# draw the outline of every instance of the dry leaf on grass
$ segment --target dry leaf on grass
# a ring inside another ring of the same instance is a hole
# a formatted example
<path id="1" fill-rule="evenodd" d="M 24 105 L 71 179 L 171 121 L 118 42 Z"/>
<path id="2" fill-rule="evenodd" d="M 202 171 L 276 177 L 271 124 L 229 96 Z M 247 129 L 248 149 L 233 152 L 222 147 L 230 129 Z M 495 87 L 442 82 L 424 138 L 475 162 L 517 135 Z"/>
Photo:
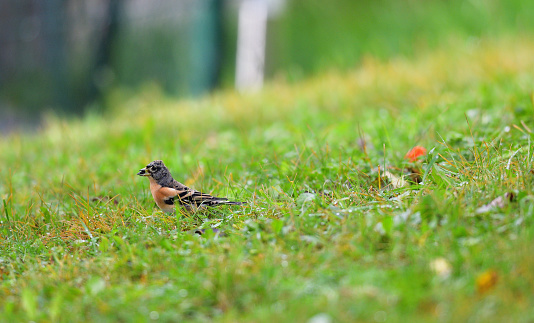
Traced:
<path id="1" fill-rule="evenodd" d="M 400 177 L 397 176 L 388 171 L 384 171 L 382 174 L 383 179 L 384 178 L 386 178 L 389 180 L 390 184 L 394 189 L 406 186 L 407 183 L 405 179 L 404 181 L 404 178 Z"/>
<path id="2" fill-rule="evenodd" d="M 486 293 L 495 287 L 495 286 L 498 281 L 499 277 L 496 271 L 494 270 L 488 270 L 481 274 L 477 277 L 476 281 L 477 293 L 482 294 Z"/>
<path id="3" fill-rule="evenodd" d="M 513 192 L 508 192 L 503 195 L 496 198 L 489 203 L 478 208 L 477 209 L 475 213 L 480 214 L 487 213 L 495 209 L 504 208 L 508 203 L 513 201 L 515 196 Z"/>
<path id="4" fill-rule="evenodd" d="M 442 278 L 446 278 L 449 277 L 452 272 L 452 267 L 448 261 L 444 258 L 440 257 L 435 259 L 430 263 L 430 267 L 433 272 L 438 276 Z"/>

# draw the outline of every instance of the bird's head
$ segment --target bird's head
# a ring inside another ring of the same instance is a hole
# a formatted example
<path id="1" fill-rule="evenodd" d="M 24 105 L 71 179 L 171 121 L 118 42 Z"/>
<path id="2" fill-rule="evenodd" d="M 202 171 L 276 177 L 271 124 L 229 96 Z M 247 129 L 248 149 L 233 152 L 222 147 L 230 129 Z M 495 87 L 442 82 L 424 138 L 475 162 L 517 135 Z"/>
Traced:
<path id="1" fill-rule="evenodd" d="M 170 175 L 170 174 L 167 168 L 161 160 L 155 160 L 150 163 L 144 168 L 140 169 L 137 175 L 142 176 L 146 176 L 151 177 L 157 181 L 158 181 Z"/>

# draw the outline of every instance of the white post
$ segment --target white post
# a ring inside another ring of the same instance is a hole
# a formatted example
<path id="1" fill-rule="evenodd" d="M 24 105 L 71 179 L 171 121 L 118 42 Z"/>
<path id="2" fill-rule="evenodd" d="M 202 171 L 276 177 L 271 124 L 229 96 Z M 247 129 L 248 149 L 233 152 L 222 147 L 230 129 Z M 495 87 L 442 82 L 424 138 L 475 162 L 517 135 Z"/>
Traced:
<path id="1" fill-rule="evenodd" d="M 266 45 L 266 37 L 268 10 L 268 5 L 266 0 L 243 0 L 240 5 L 239 10 L 238 33 L 236 67 L 236 78 L 235 85 L 238 90 L 243 91 L 254 91 L 262 88 L 264 76 L 265 51 Z"/>

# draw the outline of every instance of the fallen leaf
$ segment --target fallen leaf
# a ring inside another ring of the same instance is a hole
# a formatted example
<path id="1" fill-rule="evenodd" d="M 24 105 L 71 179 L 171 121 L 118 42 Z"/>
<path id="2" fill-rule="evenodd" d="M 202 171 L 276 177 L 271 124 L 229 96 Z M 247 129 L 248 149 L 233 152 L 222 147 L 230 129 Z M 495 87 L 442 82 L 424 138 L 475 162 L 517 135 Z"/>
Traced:
<path id="1" fill-rule="evenodd" d="M 508 203 L 513 201 L 516 195 L 512 192 L 508 192 L 501 196 L 500 196 L 496 198 L 489 203 L 478 208 L 475 212 L 476 214 L 480 214 L 487 213 L 495 209 L 504 208 Z"/>
<path id="2" fill-rule="evenodd" d="M 495 286 L 498 281 L 499 277 L 496 271 L 494 270 L 488 270 L 481 274 L 477 277 L 476 281 L 477 293 L 482 294 L 486 293 L 495 287 Z"/>
<path id="3" fill-rule="evenodd" d="M 430 267 L 433 272 L 438 276 L 442 278 L 446 278 L 449 277 L 452 272 L 452 267 L 448 261 L 444 258 L 440 257 L 435 259 L 430 263 Z"/>
<path id="4" fill-rule="evenodd" d="M 408 159 L 412 162 L 418 161 L 417 160 L 417 158 L 426 154 L 427 152 L 427 151 L 424 147 L 420 146 L 415 146 L 406 154 L 404 158 L 407 159 Z"/>
<path id="5" fill-rule="evenodd" d="M 387 178 L 392 186 L 394 187 L 392 188 L 398 188 L 406 186 L 407 183 L 406 182 L 402 177 L 398 177 L 388 171 L 384 171 L 382 174 L 382 177 Z"/>

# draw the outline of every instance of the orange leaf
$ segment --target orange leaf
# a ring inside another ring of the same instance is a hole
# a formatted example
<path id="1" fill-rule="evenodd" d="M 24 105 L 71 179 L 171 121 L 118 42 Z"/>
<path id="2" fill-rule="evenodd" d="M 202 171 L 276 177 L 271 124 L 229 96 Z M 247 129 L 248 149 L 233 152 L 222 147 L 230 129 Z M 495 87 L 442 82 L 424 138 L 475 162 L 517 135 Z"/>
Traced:
<path id="1" fill-rule="evenodd" d="M 476 282 L 477 291 L 479 294 L 483 294 L 494 288 L 499 278 L 497 272 L 493 270 L 488 270 L 481 274 L 477 277 Z"/>
<path id="2" fill-rule="evenodd" d="M 420 146 L 415 146 L 406 154 L 404 158 L 407 159 L 408 159 L 412 162 L 415 162 L 419 156 L 421 156 L 425 155 L 427 151 L 424 147 Z"/>

